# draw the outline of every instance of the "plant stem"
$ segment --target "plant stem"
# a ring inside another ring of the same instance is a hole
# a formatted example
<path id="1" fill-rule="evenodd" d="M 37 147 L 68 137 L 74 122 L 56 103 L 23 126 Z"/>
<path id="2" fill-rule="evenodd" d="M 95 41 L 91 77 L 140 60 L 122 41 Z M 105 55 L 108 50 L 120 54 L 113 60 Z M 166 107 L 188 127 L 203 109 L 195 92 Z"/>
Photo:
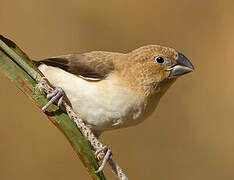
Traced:
<path id="1" fill-rule="evenodd" d="M 17 87 L 21 89 L 24 93 L 30 97 L 36 105 L 40 108 L 48 102 L 44 95 L 39 92 L 35 89 L 36 83 L 40 82 L 43 76 L 41 72 L 34 66 L 32 62 L 24 52 L 13 42 L 0 35 L 0 71 L 4 73 L 11 81 L 15 83 Z M 91 179 L 96 180 L 104 180 L 106 179 L 103 173 L 96 174 L 95 172 L 98 168 L 98 163 L 89 146 L 87 142 L 81 134 L 72 120 L 68 116 L 65 112 L 62 111 L 59 107 L 55 105 L 51 105 L 48 109 L 49 113 L 46 114 L 49 120 L 64 134 L 83 163 Z"/>

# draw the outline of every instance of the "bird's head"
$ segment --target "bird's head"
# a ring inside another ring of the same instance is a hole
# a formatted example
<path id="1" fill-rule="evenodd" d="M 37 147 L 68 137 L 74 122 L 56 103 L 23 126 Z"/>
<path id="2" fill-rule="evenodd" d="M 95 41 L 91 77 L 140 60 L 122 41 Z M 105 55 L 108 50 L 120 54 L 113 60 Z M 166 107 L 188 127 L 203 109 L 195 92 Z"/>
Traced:
<path id="1" fill-rule="evenodd" d="M 163 86 L 167 86 L 171 84 L 175 81 L 175 79 L 187 73 L 191 72 L 195 69 L 192 64 L 187 57 L 186 57 L 181 53 L 172 48 L 165 47 L 156 45 L 147 45 L 149 46 L 144 46 L 133 51 L 127 54 L 128 60 L 131 64 L 129 70 L 131 74 L 134 74 L 134 78 L 137 82 L 137 83 L 141 85 L 147 89 L 147 87 L 154 91 L 159 90 L 155 87 Z"/>

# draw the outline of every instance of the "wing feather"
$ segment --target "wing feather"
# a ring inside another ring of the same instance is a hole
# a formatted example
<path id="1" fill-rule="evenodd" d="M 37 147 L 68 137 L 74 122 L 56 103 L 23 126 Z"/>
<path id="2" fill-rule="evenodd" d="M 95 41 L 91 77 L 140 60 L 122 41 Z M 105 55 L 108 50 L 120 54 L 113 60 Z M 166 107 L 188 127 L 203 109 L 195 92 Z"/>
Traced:
<path id="1" fill-rule="evenodd" d="M 83 54 L 73 54 L 54 57 L 49 58 L 38 61 L 34 61 L 34 63 L 38 66 L 42 64 L 46 64 L 46 65 L 55 67 L 60 68 L 66 71 L 78 76 L 82 78 L 90 81 L 94 81 L 101 80 L 105 78 L 114 70 L 114 66 L 113 61 L 116 57 L 122 55 L 121 53 L 112 53 L 100 51 L 96 51 L 92 52 Z"/>

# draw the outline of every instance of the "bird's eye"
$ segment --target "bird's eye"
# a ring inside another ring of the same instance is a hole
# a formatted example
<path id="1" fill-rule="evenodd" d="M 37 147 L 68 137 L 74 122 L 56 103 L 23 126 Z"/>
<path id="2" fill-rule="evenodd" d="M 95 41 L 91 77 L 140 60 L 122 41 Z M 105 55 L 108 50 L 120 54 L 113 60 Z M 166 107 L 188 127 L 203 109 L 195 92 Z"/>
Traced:
<path id="1" fill-rule="evenodd" d="M 165 61 L 164 57 L 160 56 L 156 56 L 158 57 L 155 57 L 155 61 L 159 64 L 163 64 Z"/>

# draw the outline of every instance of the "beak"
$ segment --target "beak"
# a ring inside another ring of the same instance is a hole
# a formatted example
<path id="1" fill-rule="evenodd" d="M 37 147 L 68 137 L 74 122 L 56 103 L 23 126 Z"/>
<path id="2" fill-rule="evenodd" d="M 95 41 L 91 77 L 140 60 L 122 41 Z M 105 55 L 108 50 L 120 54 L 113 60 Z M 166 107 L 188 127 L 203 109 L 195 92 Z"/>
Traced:
<path id="1" fill-rule="evenodd" d="M 176 64 L 171 67 L 168 69 L 170 72 L 169 77 L 179 76 L 190 72 L 194 71 L 194 66 L 192 64 L 182 53 L 178 52 L 178 55 L 176 59 Z"/>

